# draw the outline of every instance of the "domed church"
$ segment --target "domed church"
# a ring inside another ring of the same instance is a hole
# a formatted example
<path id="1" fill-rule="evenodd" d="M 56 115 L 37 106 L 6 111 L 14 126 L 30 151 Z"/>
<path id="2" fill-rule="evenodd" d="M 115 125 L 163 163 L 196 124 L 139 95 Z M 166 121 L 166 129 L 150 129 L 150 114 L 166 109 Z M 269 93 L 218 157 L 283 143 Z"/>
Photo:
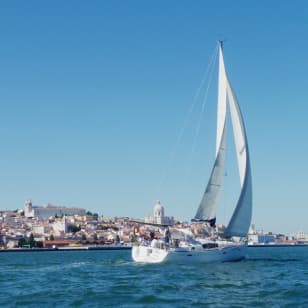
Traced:
<path id="1" fill-rule="evenodd" d="M 164 208 L 160 201 L 158 199 L 153 210 L 153 217 L 149 215 L 146 217 L 145 218 L 145 222 L 148 223 L 161 224 L 166 225 L 170 225 L 174 224 L 174 218 L 165 216 L 164 212 Z"/>

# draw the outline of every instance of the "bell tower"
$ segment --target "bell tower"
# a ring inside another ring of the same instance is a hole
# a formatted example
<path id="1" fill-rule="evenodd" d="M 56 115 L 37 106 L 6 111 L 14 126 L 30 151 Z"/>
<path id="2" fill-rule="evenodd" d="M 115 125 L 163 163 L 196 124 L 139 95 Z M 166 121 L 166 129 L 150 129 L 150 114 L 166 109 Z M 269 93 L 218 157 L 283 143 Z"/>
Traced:
<path id="1" fill-rule="evenodd" d="M 25 217 L 33 217 L 33 209 L 31 200 L 27 200 L 25 203 L 24 213 Z"/>

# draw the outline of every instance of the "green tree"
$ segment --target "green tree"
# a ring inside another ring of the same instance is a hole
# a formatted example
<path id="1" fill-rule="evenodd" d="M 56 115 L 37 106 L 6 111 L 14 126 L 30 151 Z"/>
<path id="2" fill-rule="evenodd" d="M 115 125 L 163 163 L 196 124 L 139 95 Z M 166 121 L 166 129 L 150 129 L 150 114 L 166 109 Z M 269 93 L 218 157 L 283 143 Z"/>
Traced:
<path id="1" fill-rule="evenodd" d="M 120 243 L 118 242 L 120 242 L 120 238 L 119 235 L 116 235 L 116 242 Z"/>
<path id="2" fill-rule="evenodd" d="M 87 238 L 85 234 L 83 233 L 81 237 L 82 240 L 86 240 Z"/>
<path id="3" fill-rule="evenodd" d="M 52 233 L 49 238 L 50 241 L 54 241 L 54 235 Z"/>
<path id="4" fill-rule="evenodd" d="M 24 237 L 20 239 L 19 239 L 18 243 L 18 247 L 25 247 L 23 246 L 27 245 L 27 241 Z"/>
<path id="5" fill-rule="evenodd" d="M 96 233 L 94 233 L 93 238 L 94 241 L 97 241 L 98 237 Z"/>
<path id="6" fill-rule="evenodd" d="M 70 232 L 75 233 L 80 231 L 81 229 L 81 227 L 76 225 L 71 224 L 71 225 L 68 226 L 68 232 Z"/>
<path id="7" fill-rule="evenodd" d="M 28 242 L 28 243 L 30 247 L 31 248 L 35 246 L 35 243 L 34 236 L 31 232 Z"/>
<path id="8" fill-rule="evenodd" d="M 40 248 L 44 247 L 43 246 L 43 242 L 41 241 L 35 241 L 35 247 Z"/>

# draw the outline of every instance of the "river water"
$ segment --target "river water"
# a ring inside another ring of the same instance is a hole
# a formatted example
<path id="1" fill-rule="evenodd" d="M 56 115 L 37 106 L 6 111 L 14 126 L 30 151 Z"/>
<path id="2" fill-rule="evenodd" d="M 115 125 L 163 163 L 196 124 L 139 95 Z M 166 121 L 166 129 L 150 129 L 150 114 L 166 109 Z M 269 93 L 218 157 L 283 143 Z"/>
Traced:
<path id="1" fill-rule="evenodd" d="M 249 248 L 247 259 L 239 262 L 186 265 L 168 263 L 156 265 L 141 265 L 131 261 L 130 251 L 65 251 L 13 253 L 0 253 L 0 307 L 14 307 L 18 306 L 31 307 L 158 307 L 294 307 L 308 307 L 308 246 L 306 247 L 281 247 Z"/>

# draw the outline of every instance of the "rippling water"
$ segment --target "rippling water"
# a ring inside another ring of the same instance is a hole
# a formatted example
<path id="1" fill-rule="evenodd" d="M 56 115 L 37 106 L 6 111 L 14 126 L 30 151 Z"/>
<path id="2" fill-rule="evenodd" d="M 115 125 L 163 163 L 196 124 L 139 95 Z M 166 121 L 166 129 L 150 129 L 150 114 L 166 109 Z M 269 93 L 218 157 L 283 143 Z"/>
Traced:
<path id="1" fill-rule="evenodd" d="M 129 251 L 96 251 L 5 253 L 0 253 L 0 307 L 20 306 L 45 307 L 67 306 L 72 307 L 110 307 L 114 306 L 127 307 L 239 307 L 282 307 L 287 306 L 308 307 L 308 247 L 276 247 L 272 248 L 249 248 L 248 258 L 244 261 L 232 263 L 218 263 L 198 265 L 177 265 L 169 263 L 158 265 L 143 265 L 132 263 Z"/>

